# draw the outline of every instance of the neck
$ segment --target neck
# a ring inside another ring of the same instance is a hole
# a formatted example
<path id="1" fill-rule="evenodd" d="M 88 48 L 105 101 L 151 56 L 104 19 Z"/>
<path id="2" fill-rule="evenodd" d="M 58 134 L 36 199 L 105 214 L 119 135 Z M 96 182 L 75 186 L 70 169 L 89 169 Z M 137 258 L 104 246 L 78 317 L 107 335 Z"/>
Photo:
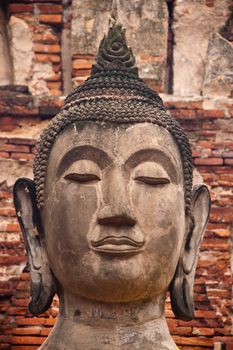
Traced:
<path id="1" fill-rule="evenodd" d="M 80 350 L 99 349 L 103 350 L 122 349 L 127 349 L 170 350 L 177 349 L 170 335 L 164 316 L 164 297 L 159 297 L 144 301 L 140 301 L 128 303 L 106 303 L 93 301 L 80 298 L 69 293 L 64 293 L 60 300 L 60 312 L 56 324 L 46 342 L 41 348 L 48 350 L 52 349 L 61 350 L 69 348 L 69 350 Z"/>

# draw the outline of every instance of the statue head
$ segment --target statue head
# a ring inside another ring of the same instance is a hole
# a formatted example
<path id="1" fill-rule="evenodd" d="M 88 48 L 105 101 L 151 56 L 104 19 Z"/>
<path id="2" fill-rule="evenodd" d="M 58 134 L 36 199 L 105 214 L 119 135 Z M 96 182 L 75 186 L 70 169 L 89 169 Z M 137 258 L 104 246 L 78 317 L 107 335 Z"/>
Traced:
<path id="1" fill-rule="evenodd" d="M 31 270 L 31 294 L 30 311 L 34 314 L 39 314 L 48 308 L 56 291 L 60 297 L 67 290 L 80 297 L 110 303 L 122 303 L 159 297 L 164 300 L 167 290 L 170 290 L 173 310 L 178 318 L 189 320 L 194 316 L 193 286 L 199 248 L 209 214 L 210 196 L 205 185 L 192 186 L 192 155 L 188 139 L 178 122 L 167 113 L 158 94 L 150 89 L 139 77 L 132 51 L 127 47 L 124 30 L 118 25 L 113 25 L 101 42 L 96 63 L 89 78 L 69 94 L 61 111 L 49 124 L 41 136 L 34 165 L 34 181 L 22 178 L 17 181 L 14 188 L 15 207 L 24 237 Z"/>

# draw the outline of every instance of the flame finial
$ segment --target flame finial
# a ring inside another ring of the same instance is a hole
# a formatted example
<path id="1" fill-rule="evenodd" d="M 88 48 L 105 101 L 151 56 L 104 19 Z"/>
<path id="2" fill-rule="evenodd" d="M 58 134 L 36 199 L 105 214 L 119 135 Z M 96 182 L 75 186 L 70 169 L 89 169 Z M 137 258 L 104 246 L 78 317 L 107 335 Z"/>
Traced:
<path id="1" fill-rule="evenodd" d="M 96 64 L 93 65 L 92 70 L 92 75 L 101 72 L 105 70 L 116 70 L 127 71 L 134 74 L 138 77 L 138 69 L 135 65 L 135 58 L 131 49 L 127 44 L 125 30 L 119 22 L 118 19 L 118 0 L 113 1 L 110 25 L 107 35 L 105 35 L 100 43 L 96 60 Z"/>

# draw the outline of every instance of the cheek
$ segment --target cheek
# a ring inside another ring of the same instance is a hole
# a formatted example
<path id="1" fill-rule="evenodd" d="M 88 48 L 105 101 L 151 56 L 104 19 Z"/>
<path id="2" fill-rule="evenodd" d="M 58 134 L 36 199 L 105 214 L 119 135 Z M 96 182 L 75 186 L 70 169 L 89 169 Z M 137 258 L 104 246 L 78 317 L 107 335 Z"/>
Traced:
<path id="1" fill-rule="evenodd" d="M 161 259 L 171 259 L 174 255 L 174 260 L 176 260 L 176 254 L 178 257 L 184 237 L 185 225 L 184 198 L 183 188 L 179 185 L 171 184 L 163 186 L 147 186 L 139 184 L 135 184 L 132 188 L 131 193 L 132 203 L 137 216 L 138 224 L 146 239 L 151 244 L 148 244 L 148 249 L 152 255 L 155 250 Z"/>
<path id="2" fill-rule="evenodd" d="M 135 183 L 131 189 L 131 196 L 134 208 L 140 218 L 140 221 L 144 217 L 149 225 L 153 226 L 153 223 L 156 222 L 163 226 L 168 224 L 169 219 L 175 220 L 174 213 L 182 214 L 184 210 L 184 194 L 183 190 L 181 186 L 172 184 L 161 186 L 151 186 L 140 184 Z"/>
<path id="3" fill-rule="evenodd" d="M 46 204 L 45 212 L 49 213 L 44 221 L 46 237 L 46 243 L 50 248 L 51 254 L 72 250 L 81 253 L 86 246 L 87 248 L 87 239 L 86 239 L 89 226 L 97 210 L 97 194 L 94 186 L 81 186 L 76 183 L 60 181 L 55 185 L 53 190 L 49 195 Z"/>

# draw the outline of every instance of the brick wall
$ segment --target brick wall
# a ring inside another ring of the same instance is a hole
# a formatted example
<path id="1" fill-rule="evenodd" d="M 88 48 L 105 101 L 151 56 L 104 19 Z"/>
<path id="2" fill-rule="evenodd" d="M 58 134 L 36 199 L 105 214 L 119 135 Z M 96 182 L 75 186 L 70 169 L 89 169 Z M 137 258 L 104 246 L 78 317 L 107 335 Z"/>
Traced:
<path id="1" fill-rule="evenodd" d="M 29 276 L 23 242 L 13 207 L 12 188 L 14 181 L 21 176 L 32 177 L 32 162 L 34 157 L 35 145 L 41 131 L 59 110 L 63 103 L 65 92 L 72 78 L 77 85 L 89 74 L 94 52 L 79 52 L 76 46 L 72 48 L 72 14 L 76 7 L 70 1 L 52 0 L 23 1 L 11 1 L 7 8 L 9 28 L 17 24 L 20 31 L 28 27 L 32 36 L 23 39 L 27 44 L 21 53 L 20 46 L 14 45 L 14 40 L 9 40 L 14 74 L 14 85 L 0 87 L 0 262 L 0 349 L 24 350 L 35 350 L 44 341 L 55 321 L 58 310 L 57 298 L 48 312 L 38 317 L 32 317 L 27 309 L 29 297 Z M 183 350 L 204 350 L 213 349 L 214 345 L 219 350 L 221 342 L 227 350 L 233 349 L 232 330 L 232 270 L 231 266 L 232 252 L 233 185 L 233 116 L 232 99 L 228 96 L 204 96 L 182 97 L 163 94 L 165 105 L 173 116 L 178 119 L 186 131 L 192 144 L 194 164 L 211 190 L 212 206 L 209 224 L 201 248 L 195 283 L 195 295 L 196 319 L 189 322 L 179 321 L 173 317 L 168 297 L 166 311 L 169 327 L 176 343 Z M 21 54 L 26 55 L 29 46 L 31 60 L 19 76 L 18 60 Z M 149 54 L 143 58 L 150 64 L 156 62 L 157 57 Z M 225 32 L 231 40 L 229 25 L 227 21 Z M 160 90 L 165 90 L 164 80 L 160 85 Z M 157 86 L 156 77 L 151 83 Z M 64 30 L 66 40 L 64 44 Z M 15 27 L 12 31 L 14 37 Z"/>

